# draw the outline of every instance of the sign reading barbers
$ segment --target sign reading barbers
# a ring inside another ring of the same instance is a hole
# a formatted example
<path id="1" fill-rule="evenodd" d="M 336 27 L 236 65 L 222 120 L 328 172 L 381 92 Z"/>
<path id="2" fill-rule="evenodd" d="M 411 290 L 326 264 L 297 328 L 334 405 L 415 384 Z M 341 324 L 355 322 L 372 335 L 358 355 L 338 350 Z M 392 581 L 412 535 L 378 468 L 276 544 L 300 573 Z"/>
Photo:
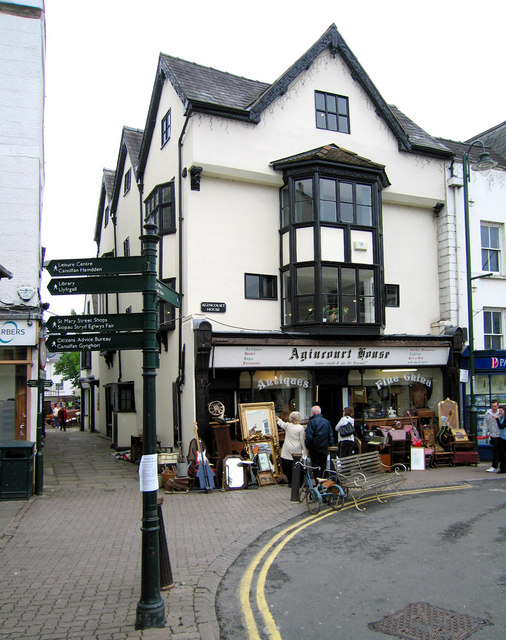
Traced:
<path id="1" fill-rule="evenodd" d="M 412 367 L 427 366 L 442 366 L 447 364 L 449 350 L 447 346 L 435 347 L 393 346 L 389 347 L 367 346 L 351 346 L 336 348 L 332 347 L 296 346 L 220 346 L 215 346 L 212 365 L 217 368 L 259 368 L 268 367 L 285 368 L 334 367 L 376 367 L 385 368 L 395 366 L 408 366 Z"/>

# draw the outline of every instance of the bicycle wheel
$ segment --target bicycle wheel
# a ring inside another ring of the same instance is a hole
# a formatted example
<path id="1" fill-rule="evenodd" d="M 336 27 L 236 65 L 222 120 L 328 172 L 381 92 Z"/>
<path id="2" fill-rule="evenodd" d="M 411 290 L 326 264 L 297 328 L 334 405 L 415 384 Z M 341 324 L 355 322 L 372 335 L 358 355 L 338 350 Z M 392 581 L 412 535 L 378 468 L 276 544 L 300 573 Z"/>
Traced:
<path id="1" fill-rule="evenodd" d="M 345 495 L 336 484 L 330 487 L 330 492 L 328 495 L 328 502 L 330 506 L 331 506 L 333 510 L 339 510 L 343 507 L 345 499 Z"/>
<path id="2" fill-rule="evenodd" d="M 321 502 L 321 498 L 319 493 L 316 489 L 312 488 L 308 492 L 306 496 L 306 502 L 308 510 L 313 515 L 317 514 L 320 510 Z"/>

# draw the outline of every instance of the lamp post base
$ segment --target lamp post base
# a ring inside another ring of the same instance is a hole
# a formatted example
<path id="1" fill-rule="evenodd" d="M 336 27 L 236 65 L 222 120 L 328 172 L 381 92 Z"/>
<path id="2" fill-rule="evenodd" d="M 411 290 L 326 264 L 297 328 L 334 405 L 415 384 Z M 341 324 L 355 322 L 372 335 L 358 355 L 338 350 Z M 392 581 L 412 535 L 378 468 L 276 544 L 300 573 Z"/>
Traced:
<path id="1" fill-rule="evenodd" d="M 140 602 L 137 604 L 135 628 L 136 630 L 140 630 L 150 628 L 163 628 L 166 622 L 165 615 L 165 605 L 163 599 L 160 598 L 159 602 L 148 604 Z"/>

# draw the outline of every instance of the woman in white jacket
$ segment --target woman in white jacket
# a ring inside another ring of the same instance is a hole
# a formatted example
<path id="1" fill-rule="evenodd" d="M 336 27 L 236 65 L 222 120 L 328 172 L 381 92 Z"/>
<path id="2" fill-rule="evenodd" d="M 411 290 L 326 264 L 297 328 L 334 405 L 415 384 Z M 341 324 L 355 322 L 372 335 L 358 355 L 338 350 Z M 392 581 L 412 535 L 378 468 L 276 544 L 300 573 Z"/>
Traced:
<path id="1" fill-rule="evenodd" d="M 289 487 L 291 484 L 292 478 L 293 454 L 303 456 L 305 455 L 305 446 L 304 442 L 305 428 L 301 423 L 301 414 L 297 410 L 289 414 L 288 422 L 285 422 L 276 416 L 277 425 L 285 430 L 285 438 L 280 452 L 283 473 L 287 476 Z"/>

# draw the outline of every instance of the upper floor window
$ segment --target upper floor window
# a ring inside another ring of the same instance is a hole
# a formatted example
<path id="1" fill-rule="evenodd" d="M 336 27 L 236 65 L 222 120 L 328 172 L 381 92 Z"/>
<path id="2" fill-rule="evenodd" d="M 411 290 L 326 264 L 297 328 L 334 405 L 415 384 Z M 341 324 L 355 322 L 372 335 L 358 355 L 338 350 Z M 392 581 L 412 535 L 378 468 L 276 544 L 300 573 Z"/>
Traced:
<path id="1" fill-rule="evenodd" d="M 385 306 L 390 307 L 400 307 L 400 289 L 399 285 L 391 284 L 385 284 Z"/>
<path id="2" fill-rule="evenodd" d="M 277 299 L 277 276 L 249 274 L 245 274 L 245 298 L 250 299 Z"/>
<path id="3" fill-rule="evenodd" d="M 104 212 L 104 228 L 106 228 L 107 227 L 110 215 L 110 211 L 109 206 L 107 206 Z"/>
<path id="4" fill-rule="evenodd" d="M 285 175 L 286 184 L 281 191 L 280 241 L 281 269 L 282 326 L 287 328 L 304 326 L 304 330 L 315 333 L 352 335 L 358 329 L 364 334 L 375 335 L 380 333 L 384 322 L 386 304 L 399 306 L 399 286 L 395 285 L 385 288 L 383 278 L 382 222 L 380 190 L 389 182 L 382 167 L 373 163 L 355 168 L 352 164 L 344 170 L 339 156 L 334 167 L 328 160 L 325 166 L 320 166 L 317 159 L 313 167 L 286 162 Z"/>
<path id="5" fill-rule="evenodd" d="M 503 339 L 503 315 L 502 311 L 484 310 L 484 349 L 502 349 Z"/>
<path id="6" fill-rule="evenodd" d="M 340 132 L 350 134 L 349 102 L 347 97 L 315 90 L 316 128 Z"/>
<path id="7" fill-rule="evenodd" d="M 92 365 L 92 360 L 91 351 L 81 351 L 81 369 L 91 369 Z"/>
<path id="8" fill-rule="evenodd" d="M 158 303 L 158 307 L 159 313 L 158 312 L 159 328 L 162 330 L 173 330 L 175 327 L 175 316 L 176 310 L 175 306 L 160 299 Z M 175 289 L 176 284 L 176 278 L 171 278 L 169 279 L 164 279 L 161 281 L 173 289 Z"/>
<path id="9" fill-rule="evenodd" d="M 161 121 L 161 146 L 163 147 L 169 140 L 171 136 L 171 109 L 169 109 Z"/>
<path id="10" fill-rule="evenodd" d="M 482 270 L 489 272 L 500 272 L 500 226 L 483 223 L 481 225 L 481 241 L 482 263 Z"/>
<path id="11" fill-rule="evenodd" d="M 158 232 L 162 234 L 174 233 L 176 229 L 175 220 L 175 204 L 174 181 L 170 181 L 172 182 L 156 186 L 145 201 L 146 211 L 146 219 L 152 218 L 158 228 Z"/>
<path id="12" fill-rule="evenodd" d="M 131 187 L 131 176 L 132 172 L 130 167 L 125 174 L 124 179 L 124 195 L 129 192 L 129 191 Z"/>
<path id="13" fill-rule="evenodd" d="M 128 237 L 124 240 L 123 245 L 123 255 L 126 256 L 130 256 L 130 250 L 129 239 Z"/>

